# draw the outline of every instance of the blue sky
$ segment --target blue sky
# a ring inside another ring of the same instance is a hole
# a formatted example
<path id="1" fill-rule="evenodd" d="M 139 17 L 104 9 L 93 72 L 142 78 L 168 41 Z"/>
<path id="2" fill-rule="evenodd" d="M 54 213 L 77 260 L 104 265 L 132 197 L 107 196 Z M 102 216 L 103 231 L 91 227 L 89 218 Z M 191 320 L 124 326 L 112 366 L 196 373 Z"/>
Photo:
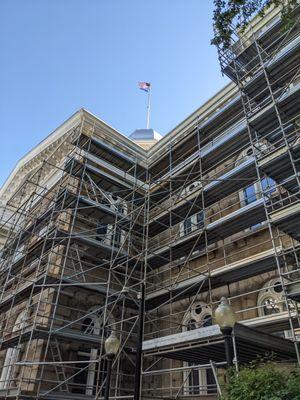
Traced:
<path id="1" fill-rule="evenodd" d="M 146 93 L 137 89 L 137 82 L 143 80 L 152 82 L 152 103 L 151 126 L 163 135 L 169 131 L 227 83 L 226 79 L 222 77 L 218 63 L 216 49 L 211 45 L 213 0 L 0 0 L 0 45 L 1 51 L 0 98 L 1 138 L 0 159 L 0 186 L 4 181 L 13 167 L 21 157 L 79 108 L 84 107 L 126 135 L 134 130 L 145 126 Z"/>

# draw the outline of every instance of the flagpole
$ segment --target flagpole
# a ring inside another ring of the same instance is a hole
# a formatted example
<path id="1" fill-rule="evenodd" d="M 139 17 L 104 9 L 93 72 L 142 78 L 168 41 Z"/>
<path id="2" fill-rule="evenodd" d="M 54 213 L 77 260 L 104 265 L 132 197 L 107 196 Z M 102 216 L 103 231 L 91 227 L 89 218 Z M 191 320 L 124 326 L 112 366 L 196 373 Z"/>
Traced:
<path id="1" fill-rule="evenodd" d="M 148 130 L 150 126 L 150 116 L 151 100 L 151 85 L 148 92 L 147 112 L 146 127 Z"/>

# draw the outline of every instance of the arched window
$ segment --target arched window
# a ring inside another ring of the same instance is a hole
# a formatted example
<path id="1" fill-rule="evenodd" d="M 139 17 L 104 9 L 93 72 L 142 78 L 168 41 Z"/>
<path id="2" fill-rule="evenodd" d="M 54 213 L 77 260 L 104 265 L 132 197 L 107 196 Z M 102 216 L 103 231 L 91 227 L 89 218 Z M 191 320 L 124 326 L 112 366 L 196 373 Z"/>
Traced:
<path id="1" fill-rule="evenodd" d="M 259 316 L 263 316 L 275 314 L 280 313 L 286 310 L 285 305 L 283 298 L 283 290 L 280 279 L 276 278 L 270 280 L 264 284 L 262 289 L 259 293 L 257 301 L 258 311 Z"/>
<path id="2" fill-rule="evenodd" d="M 216 393 L 216 383 L 211 368 L 206 370 L 197 370 L 185 371 L 183 378 L 186 383 L 185 386 L 185 394 L 190 395 L 203 395 L 212 394 Z M 212 312 L 210 307 L 205 302 L 199 301 L 194 303 L 185 315 L 183 321 L 183 331 L 197 329 L 203 327 L 212 326 Z M 186 363 L 186 365 L 194 365 L 192 364 Z"/>
<path id="3" fill-rule="evenodd" d="M 4 361 L 0 379 L 0 389 L 5 389 L 9 388 L 12 381 L 14 377 L 14 368 L 15 364 L 18 360 L 19 355 L 20 351 L 20 346 L 9 348 L 7 349 Z M 21 312 L 17 317 L 11 333 L 14 333 L 22 330 L 25 325 L 27 318 L 28 313 L 26 309 Z"/>
<path id="4" fill-rule="evenodd" d="M 280 278 L 275 278 L 270 280 L 263 285 L 262 289 L 259 293 L 257 300 L 258 312 L 259 316 L 265 316 L 282 313 L 286 311 L 286 305 L 283 294 L 283 290 Z M 278 335 L 287 338 L 291 337 L 291 330 L 286 330 L 278 333 Z M 289 306 L 292 311 L 295 307 L 293 302 L 289 300 Z"/>
<path id="5" fill-rule="evenodd" d="M 73 380 L 74 384 L 72 390 L 73 393 L 78 393 L 92 396 L 95 394 L 97 377 L 99 377 L 100 382 L 104 380 L 106 375 L 106 361 L 102 360 L 100 363 L 92 362 L 99 359 L 100 352 L 100 348 L 92 348 L 88 350 L 84 347 L 79 349 L 77 356 L 79 362 L 76 364 L 77 374 L 75 375 Z M 89 315 L 82 321 L 81 330 L 84 334 L 91 335 L 95 335 L 106 338 L 110 333 L 110 329 L 104 328 L 104 315 L 102 311 L 99 311 L 99 306 L 91 308 L 88 313 Z M 112 326 L 115 320 L 111 317 L 108 322 L 108 326 Z M 87 361 L 91 362 L 87 367 Z M 100 368 L 100 371 L 97 369 Z"/>

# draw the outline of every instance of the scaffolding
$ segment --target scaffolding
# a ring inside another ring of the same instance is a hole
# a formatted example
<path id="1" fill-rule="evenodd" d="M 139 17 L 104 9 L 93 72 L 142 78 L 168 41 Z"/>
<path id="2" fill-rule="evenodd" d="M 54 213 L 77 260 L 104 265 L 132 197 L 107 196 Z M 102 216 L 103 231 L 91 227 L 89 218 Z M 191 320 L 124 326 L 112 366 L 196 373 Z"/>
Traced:
<path id="1" fill-rule="evenodd" d="M 298 361 L 300 361 L 299 349 L 295 332 L 293 318 L 294 304 L 289 301 L 289 283 L 293 284 L 295 274 L 294 270 L 290 271 L 281 261 L 281 252 L 277 247 L 282 232 L 286 233 L 293 239 L 291 252 L 297 260 L 296 246 L 299 242 L 300 178 L 300 143 L 299 100 L 300 76 L 299 62 L 300 58 L 299 47 L 299 5 L 294 11 L 294 23 L 287 29 L 276 29 L 280 23 L 281 15 L 281 9 L 273 10 L 272 20 L 267 27 L 256 26 L 257 20 L 248 24 L 245 32 L 235 32 L 238 38 L 224 57 L 219 51 L 223 71 L 235 81 L 238 85 L 245 117 L 257 175 L 261 182 L 265 177 L 270 178 L 283 189 L 276 197 L 268 187 L 263 188 L 264 209 L 276 260 L 276 265 L 282 288 L 284 304 L 288 314 L 290 326 Z"/>
<path id="2" fill-rule="evenodd" d="M 171 398 L 176 399 L 189 396 L 212 396 L 220 393 L 221 387 L 218 381 L 224 374 L 224 348 L 222 335 L 212 322 L 213 311 L 223 295 L 229 298 L 239 322 L 234 334 L 235 365 L 249 361 L 259 355 L 285 348 L 285 354 L 278 355 L 278 360 L 299 360 L 299 309 L 300 235 L 300 114 L 299 110 L 300 68 L 299 5 L 294 12 L 294 24 L 287 32 L 281 29 L 280 9 L 266 16 L 267 22 L 263 24 L 260 18 L 255 18 L 243 32 L 234 30 L 231 47 L 225 50 L 220 48 L 219 55 L 222 70 L 233 82 L 230 95 L 222 99 L 212 114 L 204 113 L 186 124 L 181 135 L 170 139 L 163 153 L 149 161 L 150 182 L 149 255 L 147 261 L 148 267 L 144 345 L 143 392 L 145 397 Z M 285 340 L 279 343 L 273 334 L 284 336 Z"/>
<path id="3" fill-rule="evenodd" d="M 111 394 L 114 398 L 128 397 L 132 394 L 130 382 L 134 379 L 138 310 L 138 295 L 144 272 L 144 254 L 147 242 L 145 237 L 146 171 L 142 161 L 135 156 L 114 150 L 108 151 L 108 145 L 96 138 L 97 127 L 85 119 L 67 137 L 71 150 L 60 165 L 54 165 L 49 157 L 24 183 L 8 202 L 7 207 L 12 214 L 5 224 L 11 227 L 2 255 L 1 276 L 1 349 L 7 349 L 1 379 L 1 397 L 55 398 L 60 395 L 64 398 L 74 395 L 102 396 L 106 374 L 106 364 L 102 344 L 111 331 L 115 331 L 121 342 L 121 348 L 114 361 Z"/>
<path id="4" fill-rule="evenodd" d="M 1 255 L 1 291 L 0 394 L 0 398 L 65 399 L 103 398 L 107 364 L 102 344 L 113 330 L 120 339 L 121 347 L 113 362 L 110 398 L 117 399 L 147 398 L 172 399 L 196 397 L 213 399 L 222 394 L 225 368 L 224 339 L 218 327 L 213 324 L 213 312 L 222 295 L 228 297 L 238 320 L 233 339 L 236 366 L 273 351 L 276 360 L 289 363 L 299 362 L 299 318 L 297 302 L 300 298 L 300 168 L 299 57 L 300 37 L 297 23 L 285 33 L 280 28 L 280 13 L 274 11 L 267 25 L 255 20 L 243 33 L 237 32 L 230 49 L 218 49 L 222 71 L 234 81 L 212 105 L 181 125 L 179 132 L 170 135 L 147 152 L 134 147 L 129 140 L 105 131 L 98 119 L 85 112 L 77 126 L 66 135 L 67 154 L 58 163 L 51 155 L 31 173 L 9 200 L 3 213 L 3 226 L 9 234 Z M 299 6 L 295 11 L 295 22 L 299 13 Z"/>

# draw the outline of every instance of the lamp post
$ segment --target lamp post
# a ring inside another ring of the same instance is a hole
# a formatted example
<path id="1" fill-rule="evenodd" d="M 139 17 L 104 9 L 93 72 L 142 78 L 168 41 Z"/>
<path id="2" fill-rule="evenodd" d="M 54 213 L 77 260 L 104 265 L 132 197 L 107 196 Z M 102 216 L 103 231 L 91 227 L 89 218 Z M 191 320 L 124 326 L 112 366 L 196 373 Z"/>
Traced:
<path id="1" fill-rule="evenodd" d="M 225 350 L 227 367 L 232 366 L 233 359 L 232 346 L 232 331 L 236 321 L 235 315 L 232 308 L 225 297 L 222 297 L 219 305 L 215 311 L 215 319 L 220 328 L 224 338 Z"/>
<path id="2" fill-rule="evenodd" d="M 107 368 L 106 383 L 104 396 L 104 400 L 108 400 L 109 399 L 110 389 L 111 376 L 112 364 L 114 358 L 118 352 L 120 347 L 120 342 L 116 335 L 114 331 L 113 330 L 109 337 L 105 340 L 104 346 L 105 350 L 105 355 L 107 359 Z"/>

